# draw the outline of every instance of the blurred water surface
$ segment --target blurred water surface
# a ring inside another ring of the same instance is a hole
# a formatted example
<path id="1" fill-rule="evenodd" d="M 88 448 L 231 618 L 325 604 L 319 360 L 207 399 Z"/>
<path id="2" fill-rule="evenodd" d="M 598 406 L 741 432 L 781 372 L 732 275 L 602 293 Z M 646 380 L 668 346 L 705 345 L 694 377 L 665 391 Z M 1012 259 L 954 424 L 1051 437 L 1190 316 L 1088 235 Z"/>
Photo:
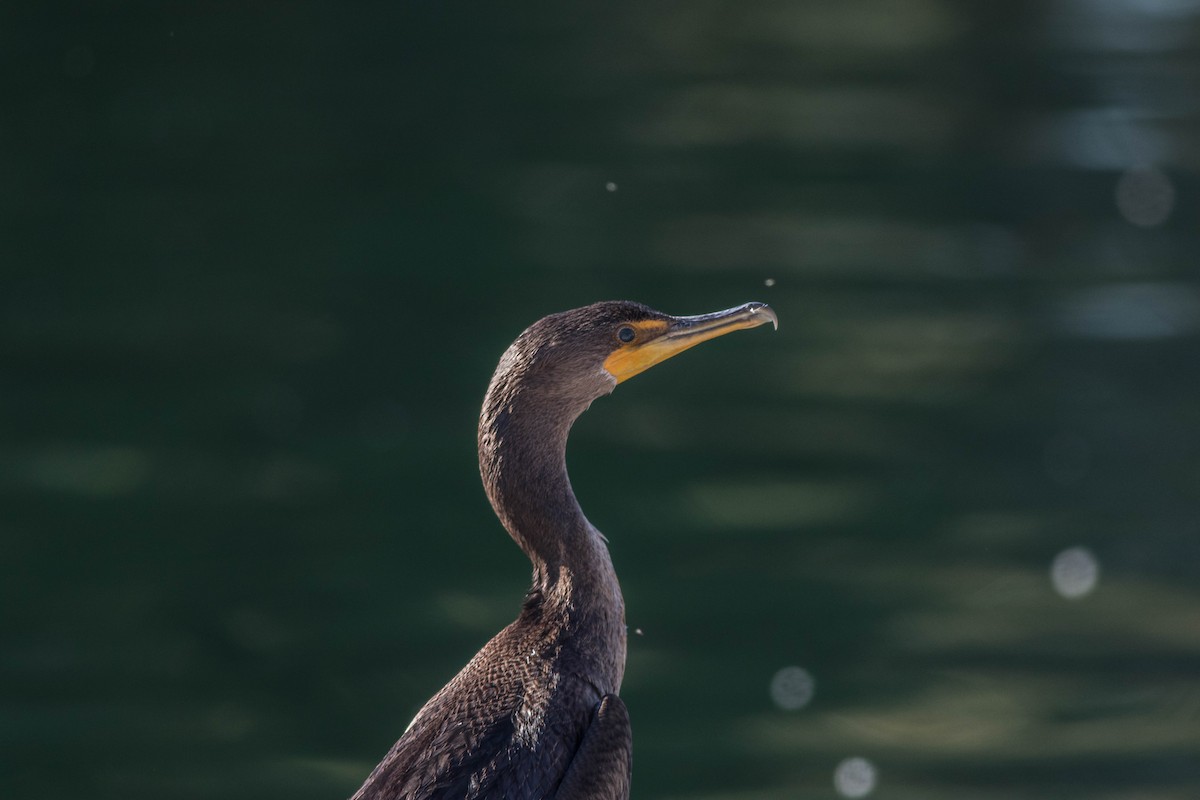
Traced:
<path id="1" fill-rule="evenodd" d="M 636 798 L 1192 798 L 1200 796 L 1200 202 L 1200 1 L 1075 0 L 998 4 L 919 0 L 482 6 L 449 2 L 335 4 L 10 6 L 0 12 L 0 270 L 0 594 L 0 779 L 5 797 L 341 797 L 354 790 L 422 703 L 519 609 L 528 567 L 492 516 L 478 484 L 473 435 L 478 404 L 499 353 L 526 324 L 549 312 L 607 298 L 638 299 L 672 313 L 698 313 L 757 298 L 777 308 L 783 325 L 716 341 L 623 386 L 580 419 L 569 452 L 574 485 L 589 516 L 610 537 L 634 633 L 623 694 L 634 718 Z"/>

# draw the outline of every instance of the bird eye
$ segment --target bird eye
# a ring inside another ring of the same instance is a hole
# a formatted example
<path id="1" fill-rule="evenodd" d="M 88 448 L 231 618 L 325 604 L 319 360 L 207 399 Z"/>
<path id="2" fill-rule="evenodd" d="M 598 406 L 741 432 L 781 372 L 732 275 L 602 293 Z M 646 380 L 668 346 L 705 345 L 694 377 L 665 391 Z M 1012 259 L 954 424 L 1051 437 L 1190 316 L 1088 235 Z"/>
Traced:
<path id="1" fill-rule="evenodd" d="M 620 341 L 627 343 L 633 341 L 636 335 L 634 329 L 628 326 L 622 326 L 618 331 L 617 335 Z"/>

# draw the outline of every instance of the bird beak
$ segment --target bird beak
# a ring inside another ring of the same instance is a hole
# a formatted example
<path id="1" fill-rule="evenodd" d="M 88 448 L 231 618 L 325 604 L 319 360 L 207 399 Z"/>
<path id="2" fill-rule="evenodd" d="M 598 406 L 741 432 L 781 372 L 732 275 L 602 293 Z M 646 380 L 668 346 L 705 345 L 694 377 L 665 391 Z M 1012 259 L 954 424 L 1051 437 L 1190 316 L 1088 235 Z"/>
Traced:
<path id="1" fill-rule="evenodd" d="M 702 315 L 669 318 L 665 320 L 652 320 L 632 325 L 638 333 L 638 340 L 615 351 L 604 361 L 604 368 L 620 383 L 681 352 L 703 342 L 737 330 L 757 327 L 770 321 L 777 330 L 779 321 L 774 310 L 764 303 L 752 302 L 734 308 Z"/>

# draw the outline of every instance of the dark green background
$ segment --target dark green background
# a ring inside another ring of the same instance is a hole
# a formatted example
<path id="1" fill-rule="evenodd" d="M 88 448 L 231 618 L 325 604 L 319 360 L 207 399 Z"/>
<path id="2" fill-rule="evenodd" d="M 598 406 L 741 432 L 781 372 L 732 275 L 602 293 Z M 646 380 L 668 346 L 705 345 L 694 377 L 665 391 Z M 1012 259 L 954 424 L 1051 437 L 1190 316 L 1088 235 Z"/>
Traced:
<path id="1" fill-rule="evenodd" d="M 633 628 L 624 694 L 634 720 L 636 798 L 832 797 L 835 765 L 861 755 L 878 768 L 877 798 L 1200 798 L 1200 1 L 952 2 L 948 0 L 518 3 L 406 0 L 386 3 L 6 3 L 0 17 L 0 789 L 5 798 L 337 798 L 352 792 L 423 701 L 519 609 L 528 566 L 491 515 L 478 481 L 473 439 L 478 404 L 499 353 L 523 327 L 544 314 L 602 299 L 633 298 L 675 314 L 710 311 L 754 299 L 772 303 L 783 324 L 715 341 L 622 386 L 576 425 L 571 476 L 590 519 L 609 535 Z M 1087 546 L 1102 567 L 1096 591 L 1073 602 L 1054 593 L 1049 570 L 1056 553 Z M 776 670 L 797 663 L 815 676 L 816 696 L 802 711 L 777 709 L 767 690 Z"/>

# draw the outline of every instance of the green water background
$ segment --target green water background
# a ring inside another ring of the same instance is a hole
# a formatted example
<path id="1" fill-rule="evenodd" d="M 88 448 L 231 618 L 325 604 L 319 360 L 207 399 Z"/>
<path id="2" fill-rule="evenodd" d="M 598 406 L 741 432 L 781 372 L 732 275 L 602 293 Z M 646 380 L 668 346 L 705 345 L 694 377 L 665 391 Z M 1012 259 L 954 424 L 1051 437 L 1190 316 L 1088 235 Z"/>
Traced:
<path id="1" fill-rule="evenodd" d="M 701 313 L 756 299 L 773 304 L 783 324 L 712 342 L 623 386 L 580 419 L 568 452 L 574 485 L 592 521 L 608 534 L 634 628 L 623 695 L 635 719 L 635 798 L 836 798 L 833 774 L 846 757 L 869 759 L 879 798 L 1200 798 L 1200 4 L 1192 0 L 1068 0 L 983 4 L 945 0 L 542 3 L 494 4 L 412 0 L 390 3 L 10 3 L 0 14 L 0 794 L 7 798 L 337 798 L 351 793 L 425 699 L 518 610 L 529 567 L 494 519 L 479 486 L 473 439 L 479 401 L 500 351 L 540 315 L 602 299 L 633 298 L 672 313 Z M 1064 598 L 1050 579 L 1056 556 L 1078 547 L 1100 577 L 1084 597 Z M 772 701 L 772 678 L 789 665 L 805 669 L 816 690 L 801 710 Z"/>

